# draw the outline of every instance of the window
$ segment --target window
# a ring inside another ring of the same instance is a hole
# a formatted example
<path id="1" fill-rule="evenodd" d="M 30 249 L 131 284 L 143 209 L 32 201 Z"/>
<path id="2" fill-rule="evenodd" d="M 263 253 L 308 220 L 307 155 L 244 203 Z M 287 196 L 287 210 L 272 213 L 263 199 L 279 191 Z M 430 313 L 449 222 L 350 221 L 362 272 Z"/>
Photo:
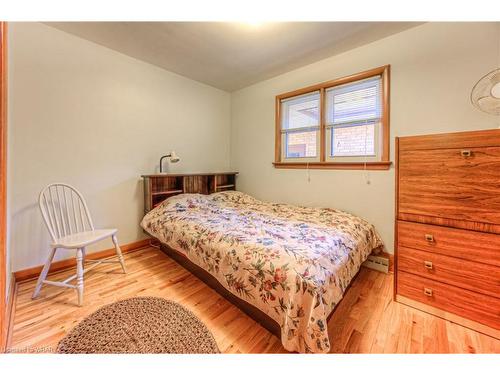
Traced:
<path id="1" fill-rule="evenodd" d="M 285 159 L 306 159 L 317 160 L 319 156 L 319 145 L 320 115 L 319 109 L 320 95 L 319 90 L 308 94 L 296 96 L 288 99 L 284 99 L 281 103 L 282 122 L 281 125 L 282 138 L 284 146 L 283 151 Z"/>
<path id="2" fill-rule="evenodd" d="M 276 96 L 276 152 L 274 165 L 279 168 L 386 169 L 390 168 L 389 153 L 389 65 L 365 72 Z"/>

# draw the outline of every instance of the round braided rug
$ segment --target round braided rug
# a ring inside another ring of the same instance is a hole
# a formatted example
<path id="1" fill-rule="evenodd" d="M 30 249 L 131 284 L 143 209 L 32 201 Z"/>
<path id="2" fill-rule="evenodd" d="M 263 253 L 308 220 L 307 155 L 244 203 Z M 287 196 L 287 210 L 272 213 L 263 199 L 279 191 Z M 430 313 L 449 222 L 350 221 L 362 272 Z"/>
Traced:
<path id="1" fill-rule="evenodd" d="M 219 353 L 218 347 L 211 333 L 205 325 L 191 312 L 178 303 L 155 297 L 138 297 L 120 301 L 103 307 L 87 317 L 68 333 L 58 344 L 57 352 L 70 354 L 83 353 L 193 353 L 200 354 Z"/>

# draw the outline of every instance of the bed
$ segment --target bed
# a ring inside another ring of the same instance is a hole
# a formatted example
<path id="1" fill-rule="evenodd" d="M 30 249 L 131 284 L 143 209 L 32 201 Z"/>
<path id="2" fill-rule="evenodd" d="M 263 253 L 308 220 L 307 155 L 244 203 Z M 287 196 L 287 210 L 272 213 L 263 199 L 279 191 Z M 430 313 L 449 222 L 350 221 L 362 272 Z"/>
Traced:
<path id="1" fill-rule="evenodd" d="M 327 318 L 337 305 L 362 264 L 374 249 L 382 246 L 382 242 L 373 225 L 354 215 L 336 209 L 303 207 L 261 201 L 241 192 L 226 191 L 209 195 L 193 194 L 181 194 L 167 199 L 143 218 L 141 225 L 146 231 L 168 247 L 180 253 L 195 265 L 210 274 L 230 293 L 254 307 L 279 325 L 283 347 L 289 351 L 324 353 L 330 350 L 327 328 Z"/>

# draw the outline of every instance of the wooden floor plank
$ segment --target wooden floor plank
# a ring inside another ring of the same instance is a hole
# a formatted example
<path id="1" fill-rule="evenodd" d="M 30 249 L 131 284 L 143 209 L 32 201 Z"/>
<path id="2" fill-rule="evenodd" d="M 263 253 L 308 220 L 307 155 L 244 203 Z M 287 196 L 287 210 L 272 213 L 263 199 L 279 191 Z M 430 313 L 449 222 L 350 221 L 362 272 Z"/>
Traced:
<path id="1" fill-rule="evenodd" d="M 159 250 L 153 247 L 125 254 L 128 273 L 122 274 L 118 266 L 111 264 L 102 265 L 85 275 L 85 297 L 84 306 L 78 308 L 75 290 L 65 290 L 48 285 L 43 287 L 40 298 L 31 301 L 31 296 L 36 280 L 31 280 L 18 284 L 10 348 L 34 352 L 38 350 L 54 350 L 60 339 L 85 317 L 104 305 L 123 299 L 138 296 L 156 296 L 179 302 L 200 318 L 212 332 L 222 352 L 231 353 L 286 353 L 280 340 Z M 392 300 L 393 276 L 362 268 L 327 325 L 333 353 L 500 353 L 500 341 L 396 302 Z M 50 279 L 61 280 L 71 275 L 75 271 L 69 270 L 52 275 Z"/>

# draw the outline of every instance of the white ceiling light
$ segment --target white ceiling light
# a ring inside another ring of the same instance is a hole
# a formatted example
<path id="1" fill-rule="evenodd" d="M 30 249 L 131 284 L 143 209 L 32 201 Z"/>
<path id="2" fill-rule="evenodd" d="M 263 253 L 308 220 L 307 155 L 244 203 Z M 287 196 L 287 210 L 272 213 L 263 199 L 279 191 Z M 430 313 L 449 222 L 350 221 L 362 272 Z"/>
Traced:
<path id="1" fill-rule="evenodd" d="M 264 23 L 265 22 L 255 21 L 244 21 L 246 22 L 241 22 L 240 24 L 248 28 L 254 29 L 258 29 L 262 27 Z"/>

